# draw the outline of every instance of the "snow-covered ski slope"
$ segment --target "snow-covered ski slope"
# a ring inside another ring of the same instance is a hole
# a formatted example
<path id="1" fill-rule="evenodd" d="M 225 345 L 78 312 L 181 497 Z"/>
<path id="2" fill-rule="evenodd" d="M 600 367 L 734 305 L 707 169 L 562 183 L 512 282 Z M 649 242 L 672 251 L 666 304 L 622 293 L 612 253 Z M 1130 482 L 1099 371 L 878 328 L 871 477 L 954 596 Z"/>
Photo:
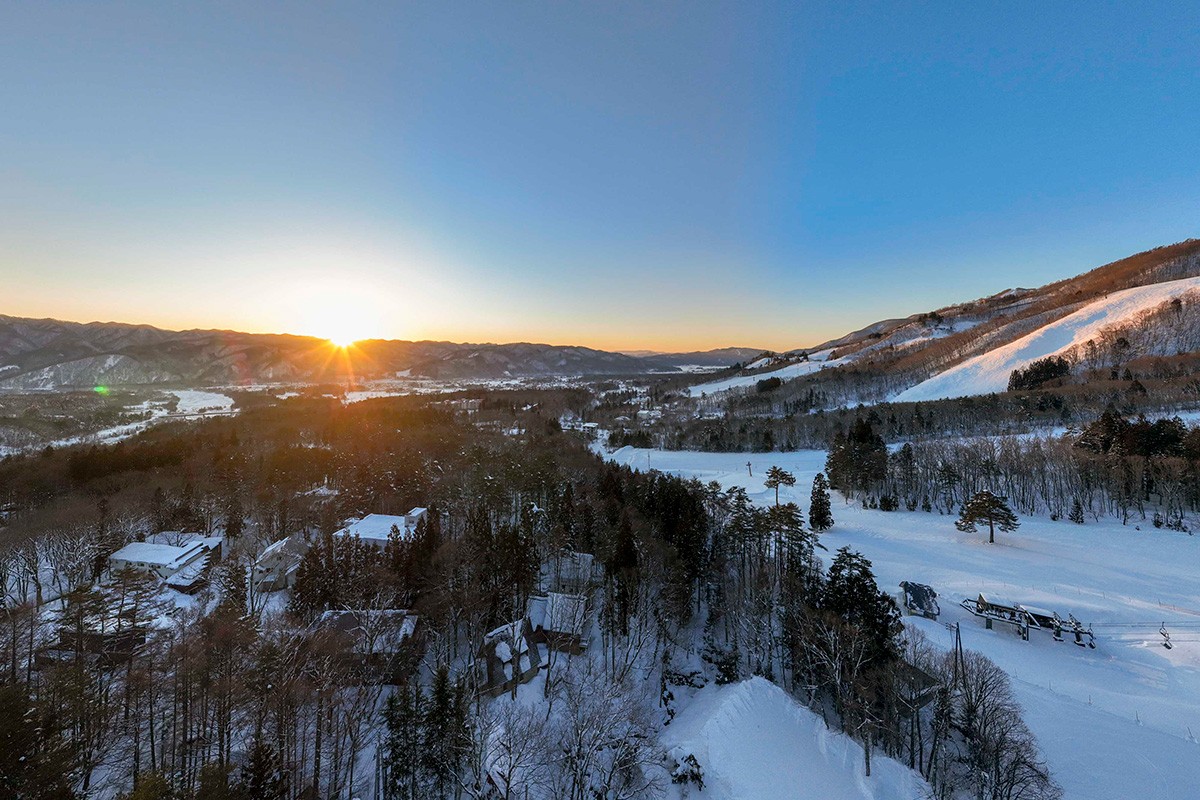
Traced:
<path id="1" fill-rule="evenodd" d="M 758 381 L 774 378 L 787 380 L 816 372 L 827 367 L 834 367 L 844 362 L 840 359 L 826 361 L 829 351 L 823 351 L 810 356 L 809 360 L 792 363 L 775 370 L 749 375 L 741 375 L 697 385 L 683 391 L 693 397 L 699 397 L 754 386 Z"/>
<path id="2" fill-rule="evenodd" d="M 926 513 L 866 511 L 834 497 L 835 528 L 820 536 L 828 559 L 842 545 L 860 551 L 872 561 L 881 588 L 896 593 L 901 579 L 933 585 L 944 613 L 937 622 L 906 616 L 907 625 L 923 630 L 934 644 L 949 649 L 954 635 L 942 623 L 961 623 L 964 647 L 985 653 L 1012 677 L 1014 691 L 1056 777 L 1071 800 L 1174 800 L 1200 796 L 1200 615 L 1200 537 L 1112 522 L 1080 524 L 1025 518 L 1019 530 L 988 546 L 982 537 L 956 531 L 952 517 Z M 780 490 L 780 500 L 798 502 L 807 514 L 812 477 L 824 466 L 825 452 L 749 453 L 672 452 L 623 448 L 608 457 L 641 470 L 650 467 L 702 480 L 746 487 L 756 503 L 771 504 L 775 495 L 761 484 L 765 471 L 774 464 L 795 473 L 798 485 Z M 1097 649 L 1080 648 L 1036 631 L 1026 642 L 1000 624 L 992 631 L 956 604 L 987 591 L 1096 624 Z M 1158 627 L 1164 621 L 1176 645 L 1171 651 L 1161 647 Z M 796 750 L 817 746 L 792 733 L 788 746 Z M 805 797 L 777 791 L 767 795 L 727 795 L 731 797 Z"/>
<path id="3" fill-rule="evenodd" d="M 969 359 L 896 395 L 893 399 L 899 402 L 933 400 L 1006 391 L 1011 371 L 1021 368 L 1038 359 L 1060 354 L 1097 336 L 1101 330 L 1191 291 L 1200 289 L 1200 276 L 1155 284 L 1115 292 L 1033 332 L 1015 341 Z"/>
<path id="4" fill-rule="evenodd" d="M 665 730 L 661 741 L 678 761 L 692 754 L 703 769 L 704 787 L 702 793 L 689 786 L 680 789 L 680 796 L 720 800 L 809 797 L 825 800 L 911 800 L 929 795 L 929 787 L 918 774 L 890 758 L 873 757 L 871 778 L 866 776 L 862 748 L 855 740 L 828 728 L 819 716 L 796 702 L 779 687 L 759 676 L 727 686 L 711 685 L 699 690 Z"/>

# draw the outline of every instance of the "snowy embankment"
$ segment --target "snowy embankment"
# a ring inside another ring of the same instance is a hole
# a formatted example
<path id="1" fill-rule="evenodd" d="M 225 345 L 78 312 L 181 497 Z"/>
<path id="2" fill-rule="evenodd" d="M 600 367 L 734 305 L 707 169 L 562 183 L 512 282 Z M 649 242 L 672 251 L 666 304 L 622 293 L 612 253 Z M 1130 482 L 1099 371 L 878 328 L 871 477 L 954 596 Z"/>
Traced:
<path id="1" fill-rule="evenodd" d="M 1060 354 L 1097 337 L 1103 328 L 1121 323 L 1184 294 L 1200 289 L 1200 277 L 1166 282 L 1115 292 L 1006 345 L 973 357 L 896 395 L 893 402 L 925 401 L 1006 391 L 1011 372 L 1036 360 Z"/>
<path id="2" fill-rule="evenodd" d="M 896 593 L 901 579 L 933 585 L 943 612 L 938 622 L 907 616 L 907 625 L 923 630 L 934 645 L 950 649 L 954 635 L 943 623 L 960 623 L 964 647 L 986 654 L 1012 677 L 1014 691 L 1067 799 L 1132 798 L 1172 800 L 1196 796 L 1200 778 L 1200 604 L 1200 537 L 1114 522 L 1078 524 L 1041 518 L 1025 518 L 1019 530 L 988 546 L 981 536 L 957 532 L 952 517 L 920 512 L 880 512 L 845 504 L 834 497 L 835 528 L 821 535 L 826 560 L 841 546 L 849 546 L 871 559 L 880 587 Z M 797 486 L 780 490 L 780 500 L 798 502 L 807 514 L 812 477 L 824 467 L 824 451 L 777 453 L 714 453 L 653 451 L 626 447 L 608 457 L 638 469 L 652 468 L 747 489 L 755 503 L 772 503 L 775 495 L 761 484 L 766 468 L 776 464 L 796 474 Z M 1027 642 L 1001 625 L 990 631 L 957 604 L 984 591 L 1075 617 L 1095 626 L 1097 649 L 1080 648 L 1035 630 Z M 1161 647 L 1160 623 L 1172 634 L 1173 650 Z"/>
<path id="3" fill-rule="evenodd" d="M 661 741 L 678 762 L 692 754 L 703 770 L 704 791 L 681 787 L 679 796 L 723 800 L 812 797 L 827 800 L 912 800 L 926 796 L 930 788 L 919 775 L 894 761 L 876 754 L 872 760 L 872 776 L 866 777 L 862 747 L 850 738 L 828 728 L 820 717 L 797 703 L 779 687 L 759 676 L 727 686 L 711 685 L 699 690 L 665 730 Z"/>
<path id="4" fill-rule="evenodd" d="M 775 370 L 748 375 L 742 375 L 692 386 L 682 391 L 692 397 L 699 397 L 753 386 L 760 381 L 772 378 L 787 380 L 816 372 L 827 367 L 833 367 L 845 362 L 844 359 L 827 360 L 830 351 L 823 351 L 810 355 L 809 360 L 792 363 Z"/>

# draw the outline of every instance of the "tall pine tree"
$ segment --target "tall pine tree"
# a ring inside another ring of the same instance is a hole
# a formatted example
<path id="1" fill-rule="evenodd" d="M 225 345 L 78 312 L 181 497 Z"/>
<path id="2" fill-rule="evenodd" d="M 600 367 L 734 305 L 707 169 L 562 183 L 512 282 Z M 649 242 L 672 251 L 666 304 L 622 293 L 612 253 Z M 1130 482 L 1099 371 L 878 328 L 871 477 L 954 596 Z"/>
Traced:
<path id="1" fill-rule="evenodd" d="M 387 699 L 384 712 L 386 732 L 383 757 L 384 771 L 383 788 L 384 800 L 416 800 L 421 794 L 423 727 L 426 701 L 420 686 L 415 681 L 410 684 L 402 685 Z"/>
<path id="2" fill-rule="evenodd" d="M 813 480 L 809 515 L 810 525 L 815 532 L 822 532 L 831 528 L 835 524 L 832 516 L 829 486 L 824 474 L 819 472 Z"/>

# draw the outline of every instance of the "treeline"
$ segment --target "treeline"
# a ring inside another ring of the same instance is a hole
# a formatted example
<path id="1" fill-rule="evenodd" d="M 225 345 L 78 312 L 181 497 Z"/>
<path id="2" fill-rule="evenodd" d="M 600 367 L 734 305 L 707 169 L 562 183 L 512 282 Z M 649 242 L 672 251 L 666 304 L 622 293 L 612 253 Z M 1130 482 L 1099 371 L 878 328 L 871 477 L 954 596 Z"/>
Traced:
<path id="1" fill-rule="evenodd" d="M 1011 372 L 1008 384 L 1008 391 L 1024 391 L 1038 389 L 1055 380 L 1059 380 L 1068 376 L 1071 370 L 1071 364 L 1064 357 L 1050 357 L 1033 361 L 1027 368 L 1019 368 Z"/>
<path id="2" fill-rule="evenodd" d="M 667 416 L 657 425 L 629 430 L 612 423 L 611 445 L 658 446 L 665 449 L 725 452 L 754 452 L 803 449 L 824 449 L 838 431 L 846 431 L 857 418 L 867 418 L 885 440 L 894 443 L 921 439 L 1028 434 L 1052 428 L 1084 426 L 1111 407 L 1126 416 L 1149 415 L 1195 406 L 1200 400 L 1200 358 L 1193 356 L 1135 358 L 1120 368 L 1087 372 L 1064 379 L 1061 386 L 933 401 L 879 404 L 874 406 L 821 410 L 822 402 L 814 390 L 811 407 L 755 407 L 748 401 L 759 393 L 729 400 L 729 409 L 720 417 Z"/>
<path id="3" fill-rule="evenodd" d="M 1148 421 L 1144 416 L 1132 420 L 1109 410 L 1074 435 L 1039 437 L 981 437 L 960 441 L 942 440 L 908 443 L 890 452 L 883 439 L 866 418 L 857 421 L 847 434 L 834 436 L 829 455 L 830 482 L 840 491 L 887 509 L 906 508 L 949 513 L 979 491 L 987 490 L 1007 498 L 1011 506 L 1022 514 L 1043 514 L 1080 523 L 1110 515 L 1125 523 L 1135 518 L 1179 530 L 1186 530 L 1186 515 L 1200 511 L 1200 428 L 1187 426 L 1177 418 Z"/>

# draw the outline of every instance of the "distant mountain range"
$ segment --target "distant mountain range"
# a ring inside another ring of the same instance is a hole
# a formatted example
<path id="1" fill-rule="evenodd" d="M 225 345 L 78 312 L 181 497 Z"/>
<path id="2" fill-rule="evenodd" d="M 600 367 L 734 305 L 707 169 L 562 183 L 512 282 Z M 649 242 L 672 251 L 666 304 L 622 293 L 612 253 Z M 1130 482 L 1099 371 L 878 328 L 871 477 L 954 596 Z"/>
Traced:
<path id="1" fill-rule="evenodd" d="M 33 389 L 103 385 L 163 384 L 193 386 L 341 380 L 350 375 L 368 380 L 402 375 L 446 379 L 631 375 L 676 371 L 687 365 L 723 367 L 751 358 L 761 351 L 749 348 L 730 348 L 705 352 L 635 356 L 581 347 L 523 343 L 503 344 L 470 344 L 428 341 L 367 340 L 345 350 L 337 350 L 324 340 L 311 337 L 209 330 L 169 331 L 150 326 L 106 322 L 78 323 L 47 319 L 29 319 L 0 315 L 0 388 Z"/>
<path id="2" fill-rule="evenodd" d="M 1013 288 L 982 298 L 903 318 L 886 319 L 805 350 L 768 354 L 757 348 L 727 348 L 691 353 L 611 352 L 583 347 L 528 343 L 476 344 L 429 341 L 367 340 L 341 351 L 314 337 L 205 330 L 171 331 L 144 325 L 69 322 L 0 316 L 0 388 L 20 389 L 145 384 L 196 386 L 278 383 L 407 376 L 449 380 L 632 375 L 679 371 L 688 365 L 714 368 L 747 365 L 741 372 L 728 371 L 692 389 L 695 396 L 746 389 L 771 376 L 781 379 L 780 397 L 823 393 L 822 406 L 900 399 L 913 400 L 1002 391 L 1008 372 L 1050 355 L 1067 355 L 1074 363 L 1124 360 L 1147 355 L 1172 355 L 1200 350 L 1200 240 L 1190 240 L 1141 253 L 1037 289 Z"/>

